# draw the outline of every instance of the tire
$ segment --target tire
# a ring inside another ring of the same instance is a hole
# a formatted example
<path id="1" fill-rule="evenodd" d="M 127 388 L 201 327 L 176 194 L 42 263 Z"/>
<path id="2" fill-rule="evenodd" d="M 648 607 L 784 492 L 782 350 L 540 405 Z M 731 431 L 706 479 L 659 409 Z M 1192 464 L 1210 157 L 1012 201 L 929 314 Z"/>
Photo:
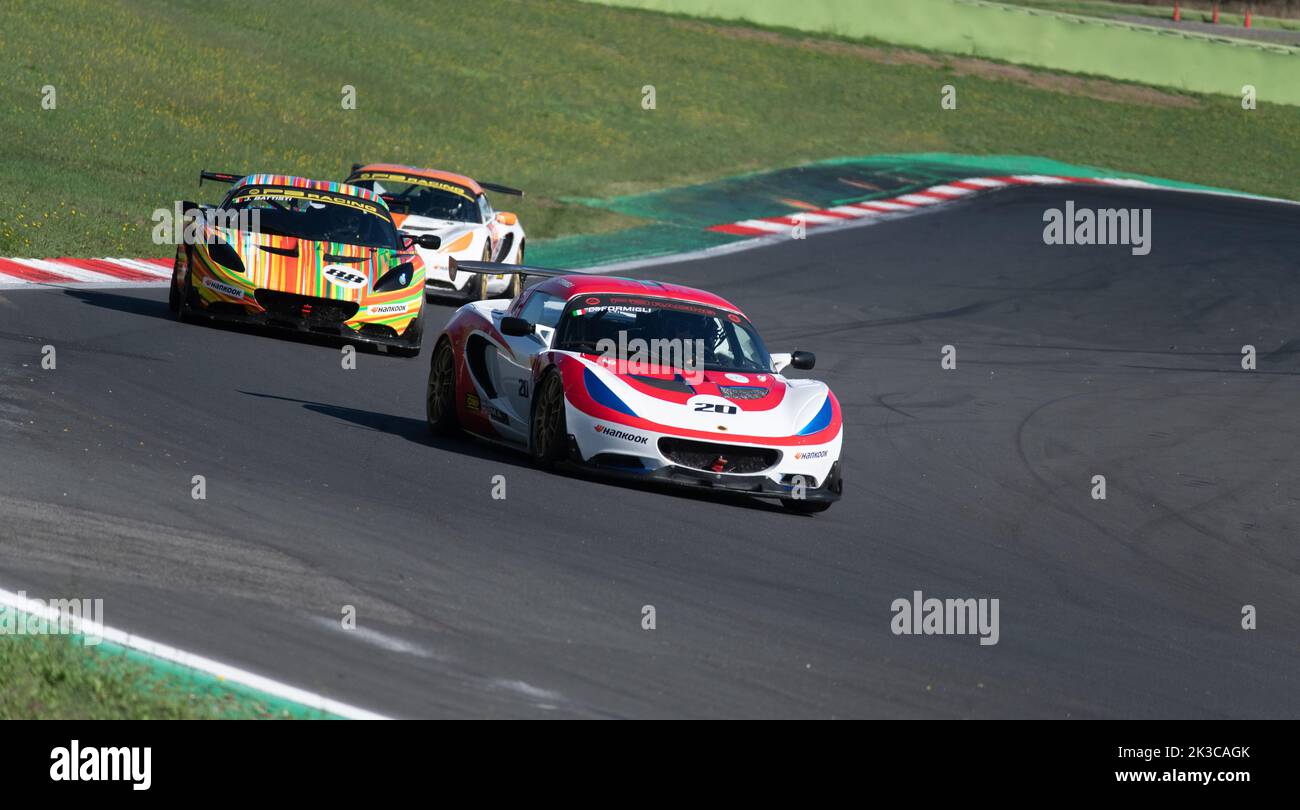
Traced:
<path id="1" fill-rule="evenodd" d="M 516 300 L 522 291 L 524 284 L 524 277 L 521 273 L 512 276 L 505 292 L 505 296 L 512 300 Z M 514 264 L 524 264 L 524 249 L 525 245 L 521 241 Z"/>
<path id="2" fill-rule="evenodd" d="M 534 392 L 530 421 L 529 452 L 534 462 L 543 469 L 551 469 L 559 461 L 565 458 L 568 452 L 568 440 L 563 383 L 559 371 L 553 368 L 546 372 Z"/>
<path id="3" fill-rule="evenodd" d="M 177 283 L 177 277 L 181 269 L 181 258 L 183 254 L 183 247 L 178 246 L 176 256 L 174 260 L 173 270 L 171 280 L 169 287 L 168 306 L 169 310 L 175 315 L 179 314 L 181 303 L 181 295 Z"/>
<path id="4" fill-rule="evenodd" d="M 191 258 L 186 251 L 186 262 L 182 275 L 179 291 L 173 286 L 177 300 L 176 307 L 173 311 L 179 321 L 188 322 L 192 320 L 192 303 L 194 295 L 192 285 L 192 269 L 190 265 Z M 177 262 L 181 257 L 178 251 Z M 171 296 L 169 294 L 169 305 Z"/>
<path id="5" fill-rule="evenodd" d="M 480 301 L 488 299 L 488 282 L 489 278 L 488 274 L 477 273 L 472 281 L 467 286 L 470 291 L 469 299 L 472 301 Z M 485 244 L 481 261 L 488 262 L 492 261 L 491 248 L 490 239 Z"/>
<path id="6" fill-rule="evenodd" d="M 522 289 L 522 276 L 518 274 L 512 276 L 502 296 L 508 298 L 513 301 L 518 297 Z"/>
<path id="7" fill-rule="evenodd" d="M 809 501 L 800 499 L 782 498 L 781 503 L 786 510 L 799 514 L 813 514 L 826 511 L 833 503 L 829 501 Z"/>
<path id="8" fill-rule="evenodd" d="M 435 435 L 451 435 L 460 430 L 456 408 L 455 360 L 450 341 L 444 337 L 435 347 L 431 356 L 429 380 L 426 392 L 426 420 L 430 430 Z"/>

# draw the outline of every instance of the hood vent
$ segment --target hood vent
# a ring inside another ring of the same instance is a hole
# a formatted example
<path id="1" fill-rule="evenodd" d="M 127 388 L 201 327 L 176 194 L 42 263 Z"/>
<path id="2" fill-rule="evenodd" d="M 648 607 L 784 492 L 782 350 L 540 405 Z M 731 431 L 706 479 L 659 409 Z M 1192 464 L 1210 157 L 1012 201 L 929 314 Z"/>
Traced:
<path id="1" fill-rule="evenodd" d="M 639 375 L 627 375 L 632 379 L 651 387 L 662 390 L 690 395 L 695 393 L 694 389 L 690 386 L 680 374 L 676 374 L 672 379 Z"/>
<path id="2" fill-rule="evenodd" d="M 763 387 L 751 386 L 719 386 L 719 391 L 723 397 L 735 400 L 753 400 L 762 399 L 768 395 L 769 389 Z"/>

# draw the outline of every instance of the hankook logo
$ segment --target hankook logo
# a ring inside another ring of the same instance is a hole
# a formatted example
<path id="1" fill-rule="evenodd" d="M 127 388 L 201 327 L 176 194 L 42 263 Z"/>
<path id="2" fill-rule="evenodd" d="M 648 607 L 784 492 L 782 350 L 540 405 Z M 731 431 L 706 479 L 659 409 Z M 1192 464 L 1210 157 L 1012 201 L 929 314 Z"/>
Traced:
<path id="1" fill-rule="evenodd" d="M 623 440 L 639 444 L 646 444 L 648 441 L 648 437 L 627 432 L 610 427 L 598 423 L 595 427 L 595 431 L 604 435 Z"/>
<path id="2" fill-rule="evenodd" d="M 211 278 L 205 278 L 203 282 L 204 286 L 214 291 L 227 296 L 241 299 L 244 298 L 244 291 L 236 287 Z"/>

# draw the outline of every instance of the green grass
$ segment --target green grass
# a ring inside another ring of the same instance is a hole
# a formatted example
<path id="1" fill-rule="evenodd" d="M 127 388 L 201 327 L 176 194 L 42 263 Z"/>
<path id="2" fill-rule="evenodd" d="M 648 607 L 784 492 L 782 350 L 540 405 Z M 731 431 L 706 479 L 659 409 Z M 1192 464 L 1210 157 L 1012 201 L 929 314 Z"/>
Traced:
<path id="1" fill-rule="evenodd" d="M 718 34 L 716 28 L 657 14 L 563 1 L 478 0 L 432 12 L 403 3 L 318 0 L 310 4 L 133 0 L 110 4 L 56 0 L 10 0 L 0 32 L 0 185 L 0 255 L 168 255 L 150 240 L 150 212 L 177 199 L 216 199 L 219 188 L 195 188 L 198 169 L 267 170 L 338 179 L 354 160 L 390 160 L 451 168 L 530 191 L 516 207 L 532 239 L 625 227 L 632 220 L 564 202 L 568 197 L 594 197 L 654 189 L 835 156 L 917 151 L 1032 154 L 1285 197 L 1300 197 L 1300 109 L 1265 105 L 1246 113 L 1233 98 L 1201 97 L 1194 109 L 1101 101 L 1006 81 L 957 75 L 950 67 L 880 64 L 845 49 L 840 53 Z M 959 87 L 959 110 L 940 111 L 940 87 L 949 82 Z M 41 87 L 56 87 L 57 110 L 41 110 Z M 658 109 L 642 110 L 642 86 L 655 85 Z M 357 110 L 341 109 L 341 87 L 357 90 Z"/>
<path id="2" fill-rule="evenodd" d="M 111 651 L 99 646 L 84 647 L 74 638 L 58 636 L 0 636 L 0 719 L 265 719 L 311 716 L 303 712 L 265 702 L 244 691 L 214 685 L 206 680 L 153 669 L 137 658 L 118 649 Z"/>

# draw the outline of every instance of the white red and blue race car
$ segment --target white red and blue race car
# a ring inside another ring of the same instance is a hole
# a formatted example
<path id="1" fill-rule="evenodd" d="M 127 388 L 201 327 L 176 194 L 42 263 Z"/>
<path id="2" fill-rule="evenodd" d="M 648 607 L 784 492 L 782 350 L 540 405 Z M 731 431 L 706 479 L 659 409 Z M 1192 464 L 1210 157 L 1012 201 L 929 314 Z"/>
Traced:
<path id="1" fill-rule="evenodd" d="M 346 183 L 373 191 L 388 204 L 398 228 L 416 237 L 436 237 L 441 243 L 436 247 L 417 246 L 416 251 L 426 271 L 426 287 L 430 293 L 467 297 L 472 301 L 501 296 L 514 298 L 520 291 L 520 277 L 500 274 L 464 274 L 454 279 L 449 271 L 449 260 L 488 260 L 523 264 L 526 244 L 525 232 L 514 212 L 494 211 L 486 192 L 522 196 L 522 191 L 502 185 L 477 181 L 461 174 L 434 169 L 377 163 L 354 165 Z"/>
<path id="2" fill-rule="evenodd" d="M 737 307 L 714 294 L 678 285 L 487 262 L 451 262 L 452 276 L 465 272 L 548 277 L 514 298 L 473 302 L 459 308 L 434 343 L 427 392 L 427 421 L 434 433 L 466 432 L 527 451 L 540 466 L 576 465 L 606 474 L 777 499 L 792 512 L 820 512 L 842 496 L 840 457 L 843 434 L 840 404 L 825 383 L 784 377 L 784 368 L 812 369 L 816 358 L 809 352 L 769 355 L 755 328 Z"/>

